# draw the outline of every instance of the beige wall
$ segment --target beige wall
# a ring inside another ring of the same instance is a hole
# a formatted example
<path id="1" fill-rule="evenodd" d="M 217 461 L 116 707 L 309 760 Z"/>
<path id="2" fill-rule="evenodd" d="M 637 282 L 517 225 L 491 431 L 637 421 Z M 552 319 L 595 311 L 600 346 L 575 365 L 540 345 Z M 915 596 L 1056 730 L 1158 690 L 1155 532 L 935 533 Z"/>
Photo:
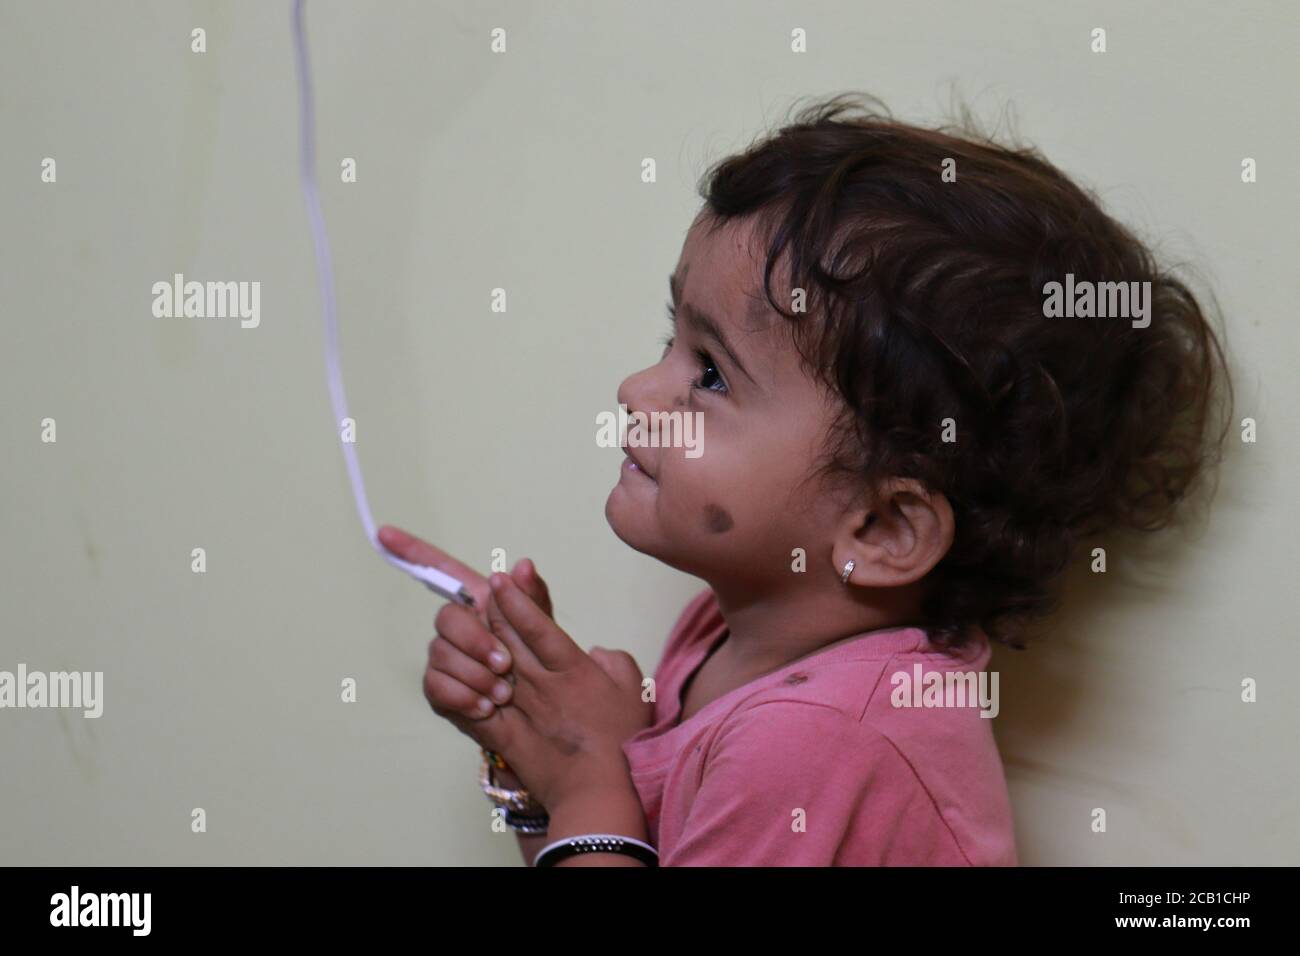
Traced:
<path id="1" fill-rule="evenodd" d="M 1298 863 L 1296 652 L 1296 294 L 1297 18 L 1290 3 L 1057 4 L 685 3 L 456 3 L 309 3 L 325 208 L 337 267 L 345 369 L 377 520 L 402 523 L 482 567 L 494 547 L 534 559 L 551 584 L 561 623 L 582 643 L 627 647 L 649 673 L 671 620 L 701 584 L 624 547 L 601 511 L 622 455 L 593 444 L 595 413 L 614 408 L 620 379 L 658 357 L 665 283 L 696 205 L 694 183 L 706 165 L 778 120 L 795 97 L 858 88 L 878 94 L 905 120 L 940 120 L 954 87 L 991 124 L 1011 100 L 1022 134 L 1213 287 L 1226 316 L 1239 387 L 1237 416 L 1259 420 L 1259 442 L 1234 446 L 1209 520 L 1150 549 L 1113 546 L 1108 580 L 1078 573 L 1050 645 L 1022 655 L 998 650 L 1003 712 L 998 720 L 1025 863 Z M 287 3 L 4 3 L 0 3 L 0 314 L 4 323 L 0 383 L 0 667 L 105 672 L 103 718 L 53 711 L 0 710 L 0 862 L 37 864 L 517 863 L 512 837 L 490 833 L 474 744 L 430 713 L 419 688 L 436 600 L 368 551 L 352 506 L 327 404 L 314 265 L 296 173 L 296 95 Z M 152 317 L 150 286 L 175 274 L 262 283 L 261 324 Z M 338 183 L 340 157 L 358 159 L 359 183 Z M 488 54 L 488 31 L 508 30 L 509 54 Z M 509 314 L 489 312 L 489 289 L 508 288 Z M 1087 52 L 1092 27 L 1108 29 L 1108 54 Z M 209 53 L 189 53 L 189 30 L 207 28 Z M 1259 183 L 1239 182 L 1241 157 L 1258 160 Z M 794 27 L 808 30 L 810 53 L 788 52 Z M 643 156 L 658 159 L 658 183 L 638 181 Z M 1108 833 L 1090 833 L 1091 808 L 1108 809 Z M 1239 702 L 1242 678 L 1259 680 L 1259 702 Z M 207 548 L 207 574 L 190 573 L 191 548 Z M 358 680 L 358 703 L 339 702 L 342 678 Z M 38 180 L 43 157 L 57 159 L 57 185 Z M 208 833 L 190 833 L 191 808 L 207 810 Z M 57 419 L 57 444 L 38 440 L 42 418 Z"/>

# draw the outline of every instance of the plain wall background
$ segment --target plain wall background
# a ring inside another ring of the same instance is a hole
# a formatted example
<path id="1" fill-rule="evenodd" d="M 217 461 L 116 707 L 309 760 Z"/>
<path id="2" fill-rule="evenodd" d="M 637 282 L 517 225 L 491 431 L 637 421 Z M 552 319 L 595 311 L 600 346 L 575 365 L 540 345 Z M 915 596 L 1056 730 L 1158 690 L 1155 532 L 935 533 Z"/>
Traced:
<path id="1" fill-rule="evenodd" d="M 992 128 L 1010 101 L 1019 132 L 1219 297 L 1237 378 L 1236 419 L 1257 418 L 1259 442 L 1243 446 L 1236 426 L 1209 518 L 1144 546 L 1113 546 L 1106 580 L 1079 571 L 1047 644 L 1025 653 L 997 649 L 1003 711 L 997 722 L 1025 864 L 1300 864 L 1296 748 L 1296 430 L 1297 69 L 1300 17 L 1291 3 L 345 3 L 310 0 L 306 17 L 316 90 L 318 166 L 337 277 L 345 375 L 376 520 L 402 524 L 482 568 L 495 548 L 534 559 L 551 586 L 560 622 L 581 643 L 628 648 L 650 675 L 672 620 L 702 584 L 624 546 L 602 517 L 623 454 L 595 446 L 595 414 L 616 408 L 618 382 L 659 357 L 665 284 L 698 203 L 694 185 L 706 166 L 779 122 L 795 99 L 857 89 L 876 94 L 904 121 L 943 122 L 956 92 Z M 288 3 L 4 3 L 0 4 L 0 315 L 4 316 L 0 392 L 0 669 L 104 671 L 104 717 L 59 710 L 0 710 L 0 861 L 15 864 L 519 864 L 513 835 L 491 833 L 474 744 L 428 710 L 420 679 L 438 600 L 370 552 L 354 511 L 328 405 L 315 266 L 297 174 L 299 121 Z M 151 286 L 179 271 L 188 279 L 262 282 L 261 327 L 241 330 L 238 319 L 154 319 Z M 358 183 L 338 182 L 343 156 L 358 160 Z M 492 288 L 508 289 L 508 314 L 489 311 Z M 1108 833 L 1090 833 L 1092 807 L 1108 810 Z M 1107 29 L 1109 53 L 1088 52 L 1095 26 Z M 1242 678 L 1259 680 L 1259 702 L 1240 702 Z M 191 548 L 207 548 L 207 574 L 190 572 Z M 507 29 L 508 53 L 488 51 L 493 27 Z M 208 53 L 190 53 L 190 30 L 207 29 Z M 807 29 L 809 53 L 790 52 L 791 29 Z M 358 703 L 340 703 L 342 678 L 358 680 Z M 191 808 L 207 810 L 207 834 L 190 833 Z M 1239 181 L 1244 156 L 1258 160 L 1259 182 Z M 45 156 L 57 159 L 58 184 L 39 181 Z M 658 160 L 658 183 L 639 181 L 645 156 Z M 57 419 L 57 444 L 39 441 L 44 417 Z"/>

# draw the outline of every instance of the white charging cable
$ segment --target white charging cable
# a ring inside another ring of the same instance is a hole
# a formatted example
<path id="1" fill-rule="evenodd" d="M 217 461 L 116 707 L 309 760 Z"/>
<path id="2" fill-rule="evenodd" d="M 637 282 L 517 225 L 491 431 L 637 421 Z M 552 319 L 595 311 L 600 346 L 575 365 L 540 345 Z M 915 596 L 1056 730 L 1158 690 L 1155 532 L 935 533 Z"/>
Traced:
<path id="1" fill-rule="evenodd" d="M 315 175 L 313 98 L 303 22 L 303 0 L 294 0 L 292 12 L 300 92 L 301 160 L 301 181 L 308 212 L 318 269 L 325 335 L 326 370 L 334 416 L 357 510 L 368 539 L 382 558 L 409 574 L 443 597 L 471 607 L 475 602 L 459 580 L 434 568 L 408 562 L 390 553 L 379 540 L 366 495 L 354 442 L 342 440 L 343 421 L 349 418 L 339 356 L 338 323 L 332 264 Z"/>

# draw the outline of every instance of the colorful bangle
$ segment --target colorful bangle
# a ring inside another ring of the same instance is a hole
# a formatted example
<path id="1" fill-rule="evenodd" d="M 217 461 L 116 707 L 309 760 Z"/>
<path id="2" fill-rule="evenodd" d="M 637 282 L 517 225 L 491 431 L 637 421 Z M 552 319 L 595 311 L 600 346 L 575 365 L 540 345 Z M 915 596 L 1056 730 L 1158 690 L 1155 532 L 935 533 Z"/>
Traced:
<path id="1" fill-rule="evenodd" d="M 536 817 L 545 813 L 545 808 L 531 797 L 526 788 L 512 789 L 503 788 L 497 785 L 493 772 L 494 768 L 508 769 L 506 763 L 496 754 L 484 748 L 480 782 L 483 790 L 491 802 L 524 817 Z"/>

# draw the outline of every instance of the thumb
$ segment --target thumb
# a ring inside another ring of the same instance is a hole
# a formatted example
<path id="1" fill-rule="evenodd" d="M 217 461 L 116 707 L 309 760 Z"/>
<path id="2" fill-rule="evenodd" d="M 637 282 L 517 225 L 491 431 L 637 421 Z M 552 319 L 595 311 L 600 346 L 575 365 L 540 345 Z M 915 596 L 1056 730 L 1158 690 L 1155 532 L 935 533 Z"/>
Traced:
<path id="1" fill-rule="evenodd" d="M 597 646 L 593 646 L 588 655 L 618 686 L 626 688 L 636 688 L 638 693 L 644 676 L 634 657 L 626 651 L 612 650 Z"/>

